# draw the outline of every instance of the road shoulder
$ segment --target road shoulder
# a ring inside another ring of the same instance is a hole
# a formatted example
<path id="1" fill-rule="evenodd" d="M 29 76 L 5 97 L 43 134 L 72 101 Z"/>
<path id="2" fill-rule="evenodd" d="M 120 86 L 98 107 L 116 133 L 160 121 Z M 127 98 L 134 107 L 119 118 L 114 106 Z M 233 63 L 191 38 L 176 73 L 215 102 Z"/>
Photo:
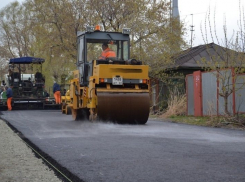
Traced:
<path id="1" fill-rule="evenodd" d="M 60 182 L 61 180 L 57 178 L 57 177 L 54 173 L 49 167 L 45 165 L 41 159 L 36 158 L 32 151 L 24 142 L 4 121 L 0 119 L 0 178 L 2 182 L 17 181 L 29 181 L 36 182 L 41 181 Z"/>

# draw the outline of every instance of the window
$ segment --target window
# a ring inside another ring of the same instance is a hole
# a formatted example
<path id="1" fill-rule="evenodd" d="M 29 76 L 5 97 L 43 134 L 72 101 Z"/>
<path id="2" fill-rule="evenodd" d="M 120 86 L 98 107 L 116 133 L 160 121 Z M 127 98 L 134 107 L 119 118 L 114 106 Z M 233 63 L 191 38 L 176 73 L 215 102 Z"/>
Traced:
<path id="1" fill-rule="evenodd" d="M 84 41 L 83 36 L 79 39 L 78 50 L 78 64 L 80 64 L 84 62 Z"/>
<path id="2" fill-rule="evenodd" d="M 100 57 L 103 50 L 102 49 L 102 44 L 104 43 L 87 43 L 87 61 L 90 62 L 90 61 L 99 59 L 99 57 Z M 108 44 L 108 47 L 116 53 L 116 57 L 118 57 L 117 52 L 117 44 Z"/>
<path id="3" fill-rule="evenodd" d="M 129 58 L 129 46 L 128 41 L 124 41 L 123 44 L 123 60 L 128 60 Z"/>

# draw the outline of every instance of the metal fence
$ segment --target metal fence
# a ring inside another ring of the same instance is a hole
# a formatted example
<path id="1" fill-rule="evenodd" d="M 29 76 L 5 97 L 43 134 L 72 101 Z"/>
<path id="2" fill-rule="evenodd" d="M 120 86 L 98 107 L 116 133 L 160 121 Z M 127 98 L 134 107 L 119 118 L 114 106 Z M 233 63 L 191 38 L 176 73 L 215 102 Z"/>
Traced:
<path id="1" fill-rule="evenodd" d="M 222 70 L 218 72 L 215 71 L 211 72 L 195 72 L 192 74 L 186 76 L 186 83 L 187 105 L 187 115 L 201 116 L 206 115 L 221 115 L 225 114 L 225 100 L 223 94 L 227 92 L 228 93 L 232 93 L 228 97 L 227 101 L 228 111 L 230 114 L 241 113 L 245 113 L 245 75 L 235 75 L 233 69 L 228 69 L 226 70 Z"/>
<path id="2" fill-rule="evenodd" d="M 152 109 L 154 112 L 161 111 L 162 111 L 168 107 L 168 101 L 170 94 L 174 94 L 172 92 L 176 91 L 180 93 L 178 94 L 185 94 L 185 81 L 184 76 L 180 77 L 172 77 L 165 81 L 161 81 L 157 79 L 151 79 L 151 89 L 150 96 Z"/>
<path id="3" fill-rule="evenodd" d="M 186 82 L 187 90 L 187 114 L 190 115 L 194 115 L 194 96 L 193 98 L 194 92 L 194 88 L 193 90 L 194 86 L 193 75 L 187 75 L 186 80 L 187 84 Z"/>
<path id="4" fill-rule="evenodd" d="M 151 104 L 153 111 L 157 111 L 161 110 L 166 106 L 167 100 L 168 91 L 167 86 L 165 83 L 158 80 L 155 80 L 151 82 L 151 91 L 150 96 L 151 100 Z"/>
<path id="5" fill-rule="evenodd" d="M 245 81 L 245 75 L 243 74 L 241 75 L 239 75 L 236 80 L 235 91 L 236 89 L 235 96 L 235 104 L 236 102 L 235 106 L 236 108 L 234 109 L 240 113 L 245 113 L 245 85 L 244 87 Z"/>
<path id="6" fill-rule="evenodd" d="M 202 92 L 203 96 L 202 98 L 203 106 L 202 104 L 203 110 L 203 115 L 215 115 L 217 112 L 217 93 L 216 95 L 217 89 L 217 83 L 216 76 L 212 73 L 202 73 Z"/>

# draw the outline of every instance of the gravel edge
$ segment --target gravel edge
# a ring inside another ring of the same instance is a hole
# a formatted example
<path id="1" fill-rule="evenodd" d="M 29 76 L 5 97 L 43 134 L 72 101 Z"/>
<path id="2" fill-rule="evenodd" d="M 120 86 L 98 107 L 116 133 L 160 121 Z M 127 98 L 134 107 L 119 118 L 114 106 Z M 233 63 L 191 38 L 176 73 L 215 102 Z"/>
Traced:
<path id="1" fill-rule="evenodd" d="M 34 182 L 44 181 L 55 182 L 62 182 L 49 167 L 43 163 L 42 159 L 37 159 L 32 151 L 23 141 L 4 121 L 0 119 L 0 176 L 1 182 L 31 181 Z"/>

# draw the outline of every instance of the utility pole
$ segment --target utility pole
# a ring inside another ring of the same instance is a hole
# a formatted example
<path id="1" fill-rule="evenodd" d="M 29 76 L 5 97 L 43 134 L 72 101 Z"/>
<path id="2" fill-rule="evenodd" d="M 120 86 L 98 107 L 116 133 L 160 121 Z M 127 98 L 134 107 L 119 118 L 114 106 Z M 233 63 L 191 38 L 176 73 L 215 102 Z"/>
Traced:
<path id="1" fill-rule="evenodd" d="M 192 23 L 190 27 L 191 27 L 190 32 L 191 30 L 191 46 L 192 48 L 193 38 L 193 33 L 194 29 L 192 28 L 194 28 L 193 23 L 193 14 L 191 14 L 192 18 Z"/>
<path id="2" fill-rule="evenodd" d="M 170 19 L 170 23 L 171 33 L 172 31 L 172 14 L 173 16 L 172 11 L 173 13 L 172 6 L 172 0 L 170 0 L 170 17 L 169 15 Z"/>

